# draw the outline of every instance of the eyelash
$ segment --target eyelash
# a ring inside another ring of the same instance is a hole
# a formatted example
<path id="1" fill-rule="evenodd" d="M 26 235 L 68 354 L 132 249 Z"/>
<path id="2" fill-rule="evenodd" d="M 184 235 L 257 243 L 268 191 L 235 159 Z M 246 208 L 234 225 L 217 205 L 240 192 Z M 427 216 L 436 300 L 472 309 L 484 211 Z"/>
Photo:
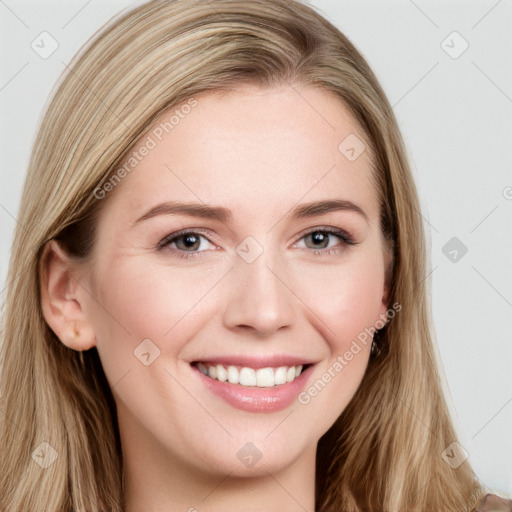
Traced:
<path id="1" fill-rule="evenodd" d="M 202 230 L 197 230 L 186 229 L 170 234 L 165 237 L 158 243 L 156 248 L 161 251 L 168 250 L 172 252 L 176 257 L 183 258 L 199 257 L 204 251 L 186 251 L 167 247 L 172 243 L 185 235 L 201 235 L 211 243 Z M 351 246 L 356 245 L 356 243 L 349 234 L 342 230 L 327 226 L 314 228 L 303 234 L 299 240 L 301 240 L 311 234 L 316 232 L 325 233 L 336 236 L 343 244 Z M 309 249 L 317 256 L 323 256 L 331 254 L 338 254 L 340 249 L 338 245 L 337 247 L 330 249 Z"/>

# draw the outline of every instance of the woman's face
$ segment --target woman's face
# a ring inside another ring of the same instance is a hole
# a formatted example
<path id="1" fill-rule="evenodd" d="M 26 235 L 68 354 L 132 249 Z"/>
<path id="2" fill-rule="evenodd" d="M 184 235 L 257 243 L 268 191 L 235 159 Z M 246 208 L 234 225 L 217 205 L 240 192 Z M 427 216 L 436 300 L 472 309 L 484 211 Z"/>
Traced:
<path id="1" fill-rule="evenodd" d="M 330 93 L 309 87 L 265 89 L 243 86 L 236 93 L 199 95 L 183 109 L 176 107 L 161 117 L 126 158 L 125 177 L 101 200 L 106 202 L 100 217 L 90 273 L 83 279 L 82 305 L 116 401 L 122 442 L 130 462 L 173 461 L 174 466 L 197 471 L 260 475 L 314 457 L 317 442 L 345 408 L 359 386 L 368 363 L 371 342 L 361 343 L 361 334 L 379 322 L 387 309 L 385 280 L 386 252 L 379 224 L 379 205 L 368 152 L 362 147 L 363 133 L 342 103 Z"/>

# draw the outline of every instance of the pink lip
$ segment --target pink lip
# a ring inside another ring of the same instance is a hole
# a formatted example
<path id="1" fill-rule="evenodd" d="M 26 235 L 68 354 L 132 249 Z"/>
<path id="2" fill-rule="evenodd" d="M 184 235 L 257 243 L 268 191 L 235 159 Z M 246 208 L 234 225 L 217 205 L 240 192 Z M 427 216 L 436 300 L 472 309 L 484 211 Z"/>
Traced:
<path id="1" fill-rule="evenodd" d="M 210 364 L 220 364 L 226 366 L 230 366 L 249 367 L 255 369 L 263 368 L 267 367 L 294 366 L 314 364 L 314 361 L 304 359 L 296 356 L 288 355 L 276 355 L 270 356 L 249 356 L 245 355 L 235 356 L 221 356 L 207 357 L 204 359 L 199 359 L 195 361 Z"/>
<path id="2" fill-rule="evenodd" d="M 307 368 L 292 382 L 269 388 L 247 387 L 227 382 L 222 382 L 207 376 L 198 370 L 196 366 L 192 366 L 192 368 L 206 388 L 232 406 L 239 409 L 251 412 L 261 412 L 268 413 L 281 410 L 291 405 L 306 385 L 313 370 L 313 364 Z M 260 366 L 253 366 L 254 361 L 248 364 L 246 357 L 242 366 L 249 366 L 255 368 L 270 366 L 294 366 L 297 364 L 269 364 L 267 359 L 265 364 Z M 230 358 L 230 362 L 237 360 Z"/>

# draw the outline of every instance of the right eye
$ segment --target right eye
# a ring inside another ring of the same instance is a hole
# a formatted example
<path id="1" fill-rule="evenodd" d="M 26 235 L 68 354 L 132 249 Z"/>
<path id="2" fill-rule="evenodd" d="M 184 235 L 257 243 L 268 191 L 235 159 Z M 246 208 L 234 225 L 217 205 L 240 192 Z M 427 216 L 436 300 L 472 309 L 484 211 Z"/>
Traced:
<path id="1" fill-rule="evenodd" d="M 160 241 L 157 246 L 159 250 L 165 250 L 170 252 L 177 257 L 186 258 L 199 256 L 205 250 L 198 250 L 207 244 L 201 243 L 201 239 L 211 243 L 205 236 L 195 231 L 187 230 L 182 230 L 177 232 L 169 234 Z"/>

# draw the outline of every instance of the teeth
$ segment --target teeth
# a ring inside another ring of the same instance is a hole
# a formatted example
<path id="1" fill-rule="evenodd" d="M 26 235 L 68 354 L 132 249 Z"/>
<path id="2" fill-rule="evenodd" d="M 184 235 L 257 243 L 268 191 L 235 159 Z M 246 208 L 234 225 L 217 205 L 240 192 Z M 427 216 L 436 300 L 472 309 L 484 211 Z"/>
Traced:
<path id="1" fill-rule="evenodd" d="M 291 382 L 301 374 L 303 369 L 302 365 L 288 367 L 284 366 L 275 368 L 269 367 L 257 369 L 246 367 L 227 366 L 227 368 L 220 364 L 212 365 L 205 363 L 198 363 L 197 366 L 200 371 L 211 378 L 223 382 L 227 381 L 232 384 L 237 384 L 248 387 L 272 387 L 281 385 Z"/>
<path id="2" fill-rule="evenodd" d="M 228 381 L 233 384 L 238 384 L 239 382 L 239 373 L 236 367 L 234 366 L 229 366 L 227 370 L 227 373 Z"/>
<path id="3" fill-rule="evenodd" d="M 227 377 L 227 372 L 223 366 L 219 364 L 219 365 L 216 366 L 216 370 L 217 374 L 216 377 L 219 381 L 223 382 L 227 380 L 228 376 Z"/>
<path id="4" fill-rule="evenodd" d="M 273 387 L 275 382 L 275 377 L 273 368 L 264 368 L 262 369 L 258 369 L 255 375 L 256 379 L 256 385 L 259 387 Z"/>
<path id="5" fill-rule="evenodd" d="M 250 368 L 244 367 L 240 370 L 239 375 L 239 383 L 244 386 L 255 386 L 257 381 L 256 378 L 256 371 Z"/>
<path id="6" fill-rule="evenodd" d="M 286 367 L 279 367 L 274 373 L 274 384 L 277 385 L 281 385 L 286 383 L 287 382 L 286 375 Z"/>

